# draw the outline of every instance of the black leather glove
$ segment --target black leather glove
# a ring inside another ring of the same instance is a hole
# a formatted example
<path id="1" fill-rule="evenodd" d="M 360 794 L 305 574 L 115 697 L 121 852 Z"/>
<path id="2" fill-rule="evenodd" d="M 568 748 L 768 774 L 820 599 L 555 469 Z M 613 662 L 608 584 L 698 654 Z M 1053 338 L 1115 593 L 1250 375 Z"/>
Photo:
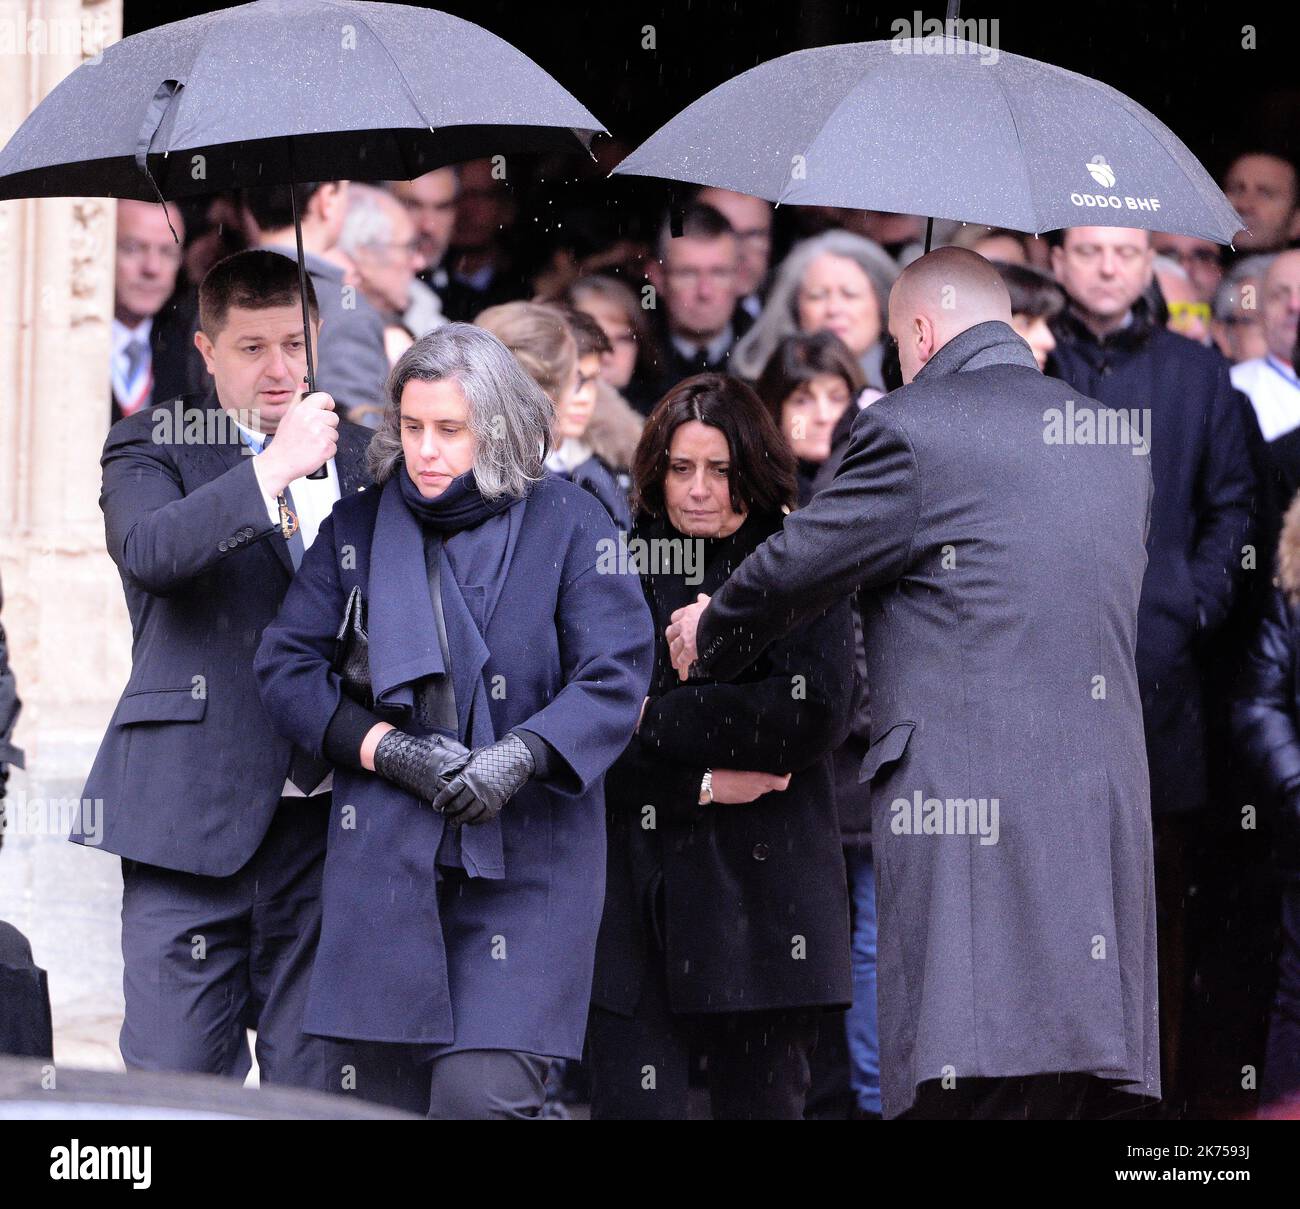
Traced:
<path id="1" fill-rule="evenodd" d="M 512 732 L 489 747 L 476 749 L 464 766 L 455 773 L 433 801 L 433 808 L 444 812 L 449 826 L 485 823 L 497 817 L 506 803 L 530 779 L 535 767 L 533 756 L 522 740 Z"/>
<path id="2" fill-rule="evenodd" d="M 472 753 L 456 740 L 437 735 L 415 736 L 393 728 L 381 736 L 374 753 L 375 772 L 424 801 L 433 801 L 444 788 L 448 780 L 466 764 Z"/>

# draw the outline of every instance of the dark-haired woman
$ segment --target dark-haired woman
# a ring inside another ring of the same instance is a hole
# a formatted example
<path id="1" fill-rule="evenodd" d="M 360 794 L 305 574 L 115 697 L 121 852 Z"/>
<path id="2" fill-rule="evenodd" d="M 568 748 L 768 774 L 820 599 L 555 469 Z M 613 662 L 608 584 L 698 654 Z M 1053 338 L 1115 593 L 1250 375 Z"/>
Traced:
<path id="1" fill-rule="evenodd" d="M 1039 270 L 1027 265 L 993 261 L 995 266 L 1007 287 L 1010 299 L 1012 315 L 1012 327 L 1028 343 L 1040 370 L 1044 370 L 1048 359 L 1057 345 L 1049 325 L 1065 307 L 1065 295 L 1060 285 L 1051 277 Z"/>
<path id="2" fill-rule="evenodd" d="M 778 343 L 754 387 L 794 454 L 797 462 L 798 504 L 803 507 L 821 484 L 818 477 L 831 455 L 833 446 L 847 445 L 847 430 L 860 405 L 866 381 L 858 362 L 833 332 L 825 331 L 787 336 Z"/>
<path id="3" fill-rule="evenodd" d="M 685 1118 L 691 1052 L 707 1053 L 713 1116 L 719 1119 L 799 1119 L 809 1084 L 809 1061 L 824 1008 L 847 1005 L 851 997 L 847 899 L 829 761 L 848 724 L 853 686 L 852 628 L 846 603 L 766 651 L 737 684 L 677 679 L 663 634 L 674 609 L 718 588 L 751 550 L 779 528 L 795 493 L 793 459 L 753 391 L 731 377 L 706 373 L 681 382 L 662 399 L 647 424 L 632 468 L 638 515 L 628 547 L 646 569 L 641 579 L 657 630 L 651 688 L 632 742 L 606 775 L 608 857 L 606 901 L 598 945 L 589 1040 L 594 1118 Z"/>

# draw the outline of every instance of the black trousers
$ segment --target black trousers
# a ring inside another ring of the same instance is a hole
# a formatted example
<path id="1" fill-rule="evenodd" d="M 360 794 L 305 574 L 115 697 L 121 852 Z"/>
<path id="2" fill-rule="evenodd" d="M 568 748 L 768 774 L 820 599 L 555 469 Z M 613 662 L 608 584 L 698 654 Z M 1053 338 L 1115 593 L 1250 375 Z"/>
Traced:
<path id="1" fill-rule="evenodd" d="M 810 1059 L 817 1043 L 820 1009 L 680 1015 L 671 1012 L 662 963 L 651 962 L 635 1013 L 629 1018 L 593 1005 L 589 1018 L 588 1045 L 592 1119 L 686 1120 L 692 1052 L 706 1054 L 712 1115 L 715 1120 L 801 1120 L 811 1082 Z"/>
<path id="2" fill-rule="evenodd" d="M 242 1080 L 251 1067 L 245 1029 L 257 1029 L 256 1049 L 261 1082 L 339 1093 L 345 1091 L 351 1056 L 346 1044 L 304 1034 L 301 1029 L 311 967 L 320 932 L 320 891 L 331 797 L 326 793 L 312 798 L 282 798 L 266 836 L 246 866 L 226 878 L 195 875 L 123 859 L 122 945 L 124 961 L 125 1016 L 119 1041 L 127 1068 L 225 1075 Z"/>

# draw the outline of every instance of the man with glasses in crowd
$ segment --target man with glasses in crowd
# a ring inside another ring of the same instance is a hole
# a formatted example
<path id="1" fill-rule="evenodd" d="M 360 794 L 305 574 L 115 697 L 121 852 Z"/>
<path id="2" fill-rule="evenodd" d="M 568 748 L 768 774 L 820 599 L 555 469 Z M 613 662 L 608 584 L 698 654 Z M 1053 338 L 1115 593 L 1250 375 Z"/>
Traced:
<path id="1" fill-rule="evenodd" d="M 647 261 L 646 276 L 654 288 L 662 332 L 663 352 L 660 395 L 686 377 L 703 372 L 727 372 L 733 347 L 753 323 L 747 311 L 738 307 L 740 250 L 734 228 L 718 210 L 698 202 L 689 206 L 682 217 L 681 235 L 674 237 L 667 221 L 660 231 L 657 260 Z"/>

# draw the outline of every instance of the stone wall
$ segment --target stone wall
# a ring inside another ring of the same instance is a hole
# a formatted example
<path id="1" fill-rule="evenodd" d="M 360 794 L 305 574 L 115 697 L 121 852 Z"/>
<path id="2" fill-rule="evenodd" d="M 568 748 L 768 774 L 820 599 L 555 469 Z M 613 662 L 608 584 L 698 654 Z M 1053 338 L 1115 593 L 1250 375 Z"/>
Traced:
<path id="1" fill-rule="evenodd" d="M 118 576 L 104 549 L 98 461 L 109 418 L 108 369 L 116 206 L 109 198 L 0 202 L 0 579 L 4 592 L 4 621 L 24 709 L 14 740 L 26 751 L 27 771 L 13 770 L 10 781 L 11 814 L 51 817 L 39 805 L 78 796 L 101 735 L 129 671 L 130 631 Z M 121 1017 L 120 876 L 117 858 L 67 843 L 60 826 L 43 825 L 28 834 L 11 823 L 0 858 L 0 916 L 28 934 L 38 964 L 49 971 L 58 1062 L 81 1066 L 120 1066 L 115 1040 Z M 6 141 L 40 100 L 68 73 L 121 33 L 121 0 L 0 0 L 0 142 Z"/>

